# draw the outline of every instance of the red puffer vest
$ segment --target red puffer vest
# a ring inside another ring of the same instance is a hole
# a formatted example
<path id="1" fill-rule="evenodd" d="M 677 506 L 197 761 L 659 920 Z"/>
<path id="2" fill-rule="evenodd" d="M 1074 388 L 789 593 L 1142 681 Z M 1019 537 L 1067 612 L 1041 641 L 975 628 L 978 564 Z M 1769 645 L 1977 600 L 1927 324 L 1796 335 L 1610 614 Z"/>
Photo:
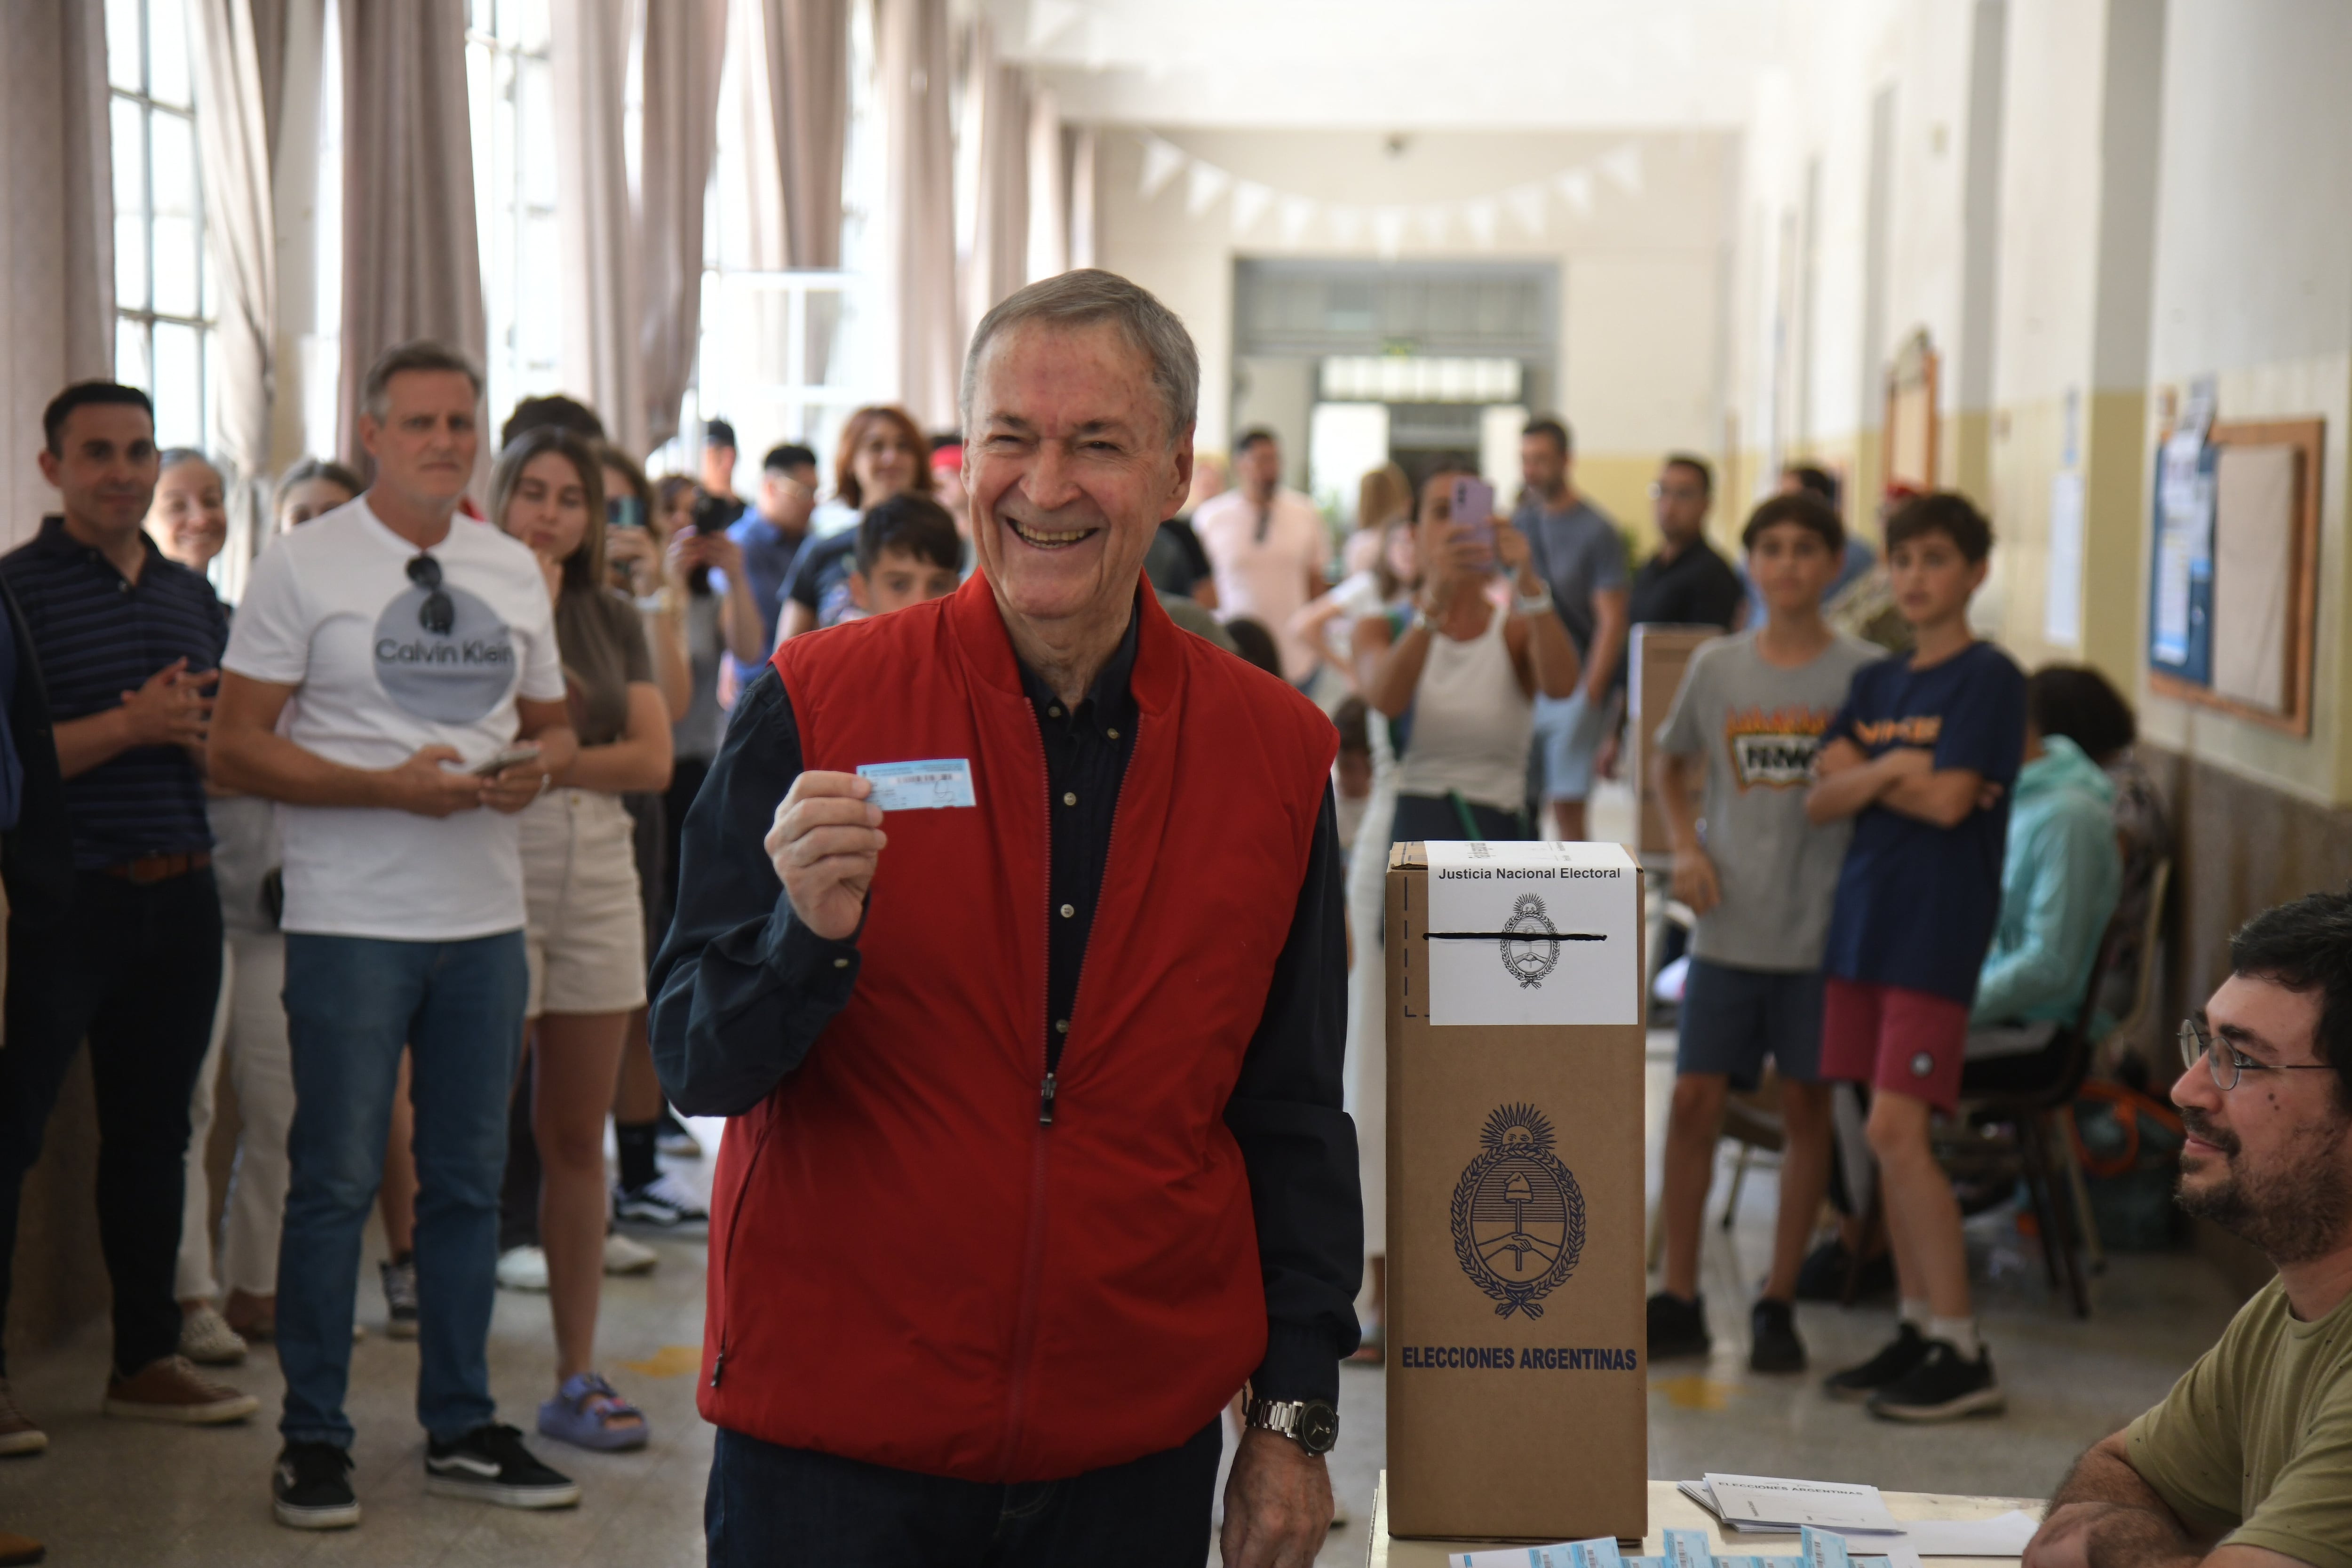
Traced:
<path id="1" fill-rule="evenodd" d="M 1048 1126 L 1039 1120 L 1046 1018 L 1048 811 L 1043 744 L 990 584 L 978 574 L 948 599 L 785 643 L 776 655 L 811 770 L 908 760 L 969 759 L 978 806 L 893 814 L 868 903 L 856 988 L 800 1068 L 727 1131 L 714 1182 L 701 1412 L 712 1423 L 771 1442 L 922 1472 L 997 1483 L 1061 1478 L 1175 1447 L 1202 1428 L 1248 1377 L 1264 1352 L 1265 1320 L 1247 1173 L 1223 1117 L 1296 906 L 1337 738 L 1328 720 L 1283 683 L 1175 627 L 1147 590 L 1130 684 L 1139 716 Z"/>

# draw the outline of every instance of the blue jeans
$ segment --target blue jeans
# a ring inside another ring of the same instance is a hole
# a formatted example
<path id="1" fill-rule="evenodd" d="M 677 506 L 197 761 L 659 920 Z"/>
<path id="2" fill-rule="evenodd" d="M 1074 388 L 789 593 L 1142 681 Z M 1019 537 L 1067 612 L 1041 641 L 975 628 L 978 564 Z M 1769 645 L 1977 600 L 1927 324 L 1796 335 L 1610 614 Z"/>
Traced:
<path id="1" fill-rule="evenodd" d="M 528 984 L 523 934 L 519 931 L 464 941 L 438 942 L 289 933 L 286 999 L 297 1106 L 288 1143 L 291 1173 L 278 1268 L 275 1333 L 287 1390 L 280 1428 L 286 1439 L 351 1446 L 354 1432 L 343 1411 L 363 1230 L 380 1183 L 401 1048 L 411 1049 L 417 1192 L 415 1245 L 420 1310 L 418 1418 L 432 1436 L 446 1442 L 494 1419 L 485 1350 L 495 1290 L 499 1196 L 505 1157 L 508 1100 L 516 1073 Z"/>
<path id="2" fill-rule="evenodd" d="M 708 1568 L 891 1568 L 912 1563 L 940 1568 L 1070 1568 L 1116 1562 L 1132 1568 L 1197 1568 L 1205 1562 L 1223 1434 L 1221 1415 L 1179 1447 L 1057 1481 L 995 1485 L 939 1477 L 774 1445 L 723 1427 L 717 1431 L 705 1508 Z"/>

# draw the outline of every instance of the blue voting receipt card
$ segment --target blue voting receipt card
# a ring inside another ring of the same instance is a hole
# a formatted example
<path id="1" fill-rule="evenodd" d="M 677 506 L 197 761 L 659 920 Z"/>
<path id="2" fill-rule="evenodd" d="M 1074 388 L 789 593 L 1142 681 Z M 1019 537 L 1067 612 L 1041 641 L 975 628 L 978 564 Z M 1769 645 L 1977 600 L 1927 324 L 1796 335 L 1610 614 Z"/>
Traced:
<path id="1" fill-rule="evenodd" d="M 959 758 L 862 764 L 856 771 L 872 785 L 868 800 L 887 812 L 975 806 L 970 761 Z"/>

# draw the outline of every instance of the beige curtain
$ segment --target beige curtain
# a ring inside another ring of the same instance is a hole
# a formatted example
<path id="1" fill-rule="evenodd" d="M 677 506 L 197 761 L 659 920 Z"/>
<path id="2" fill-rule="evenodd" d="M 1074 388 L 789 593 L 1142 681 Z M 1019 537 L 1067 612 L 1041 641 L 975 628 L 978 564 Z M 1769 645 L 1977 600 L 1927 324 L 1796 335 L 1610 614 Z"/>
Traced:
<path id="1" fill-rule="evenodd" d="M 207 241 L 217 280 L 218 324 L 213 342 L 218 357 L 217 451 L 229 466 L 229 531 L 220 565 L 222 593 L 233 601 L 241 595 L 245 570 L 266 533 L 274 376 L 276 234 L 265 79 L 252 0 L 195 0 L 197 124 Z M 261 0 L 261 10 L 281 8 Z"/>
<path id="2" fill-rule="evenodd" d="M 1069 215 L 1067 174 L 1065 158 L 1064 133 L 1056 94 L 1051 87 L 1040 87 L 1031 92 L 1027 143 L 1028 228 L 1025 282 L 1056 276 L 1069 268 Z"/>
<path id="3" fill-rule="evenodd" d="M 112 177 L 103 9 L 95 0 L 9 0 L 0 70 L 0 253 L 6 273 L 0 284 L 0 550 L 29 536 L 57 500 L 37 469 L 43 407 L 66 384 L 113 374 L 114 272 Z"/>
<path id="4" fill-rule="evenodd" d="M 1096 204 L 1097 132 L 1091 127 L 1083 127 L 1073 132 L 1067 192 L 1068 212 L 1068 266 L 1076 269 L 1097 267 Z"/>
<path id="5" fill-rule="evenodd" d="M 958 326 L 952 155 L 948 100 L 950 41 L 947 0 L 877 0 L 877 86 L 884 197 L 878 223 L 879 286 L 874 308 L 886 365 L 894 370 L 898 395 L 918 420 L 933 428 L 954 423 L 963 340 Z"/>
<path id="6" fill-rule="evenodd" d="M 551 55 L 556 184 L 557 272 L 560 293 L 558 373 L 562 387 L 597 409 L 614 445 L 639 458 L 648 450 L 639 346 L 643 320 L 637 278 L 639 243 L 633 234 L 624 108 L 631 30 L 631 0 L 567 0 L 551 10 Z"/>
<path id="7" fill-rule="evenodd" d="M 654 0 L 646 8 L 642 56 L 643 132 L 635 216 L 640 300 L 638 347 L 645 449 L 651 450 L 677 434 L 681 402 L 691 376 L 698 333 L 707 193 L 717 148 L 717 108 L 727 34 L 728 0 Z"/>
<path id="8" fill-rule="evenodd" d="M 973 185 L 963 203 L 969 226 L 960 237 L 964 338 L 991 307 L 1027 282 L 1030 237 L 1030 97 L 1023 71 L 997 58 L 992 26 L 983 18 L 974 26 L 963 103 L 963 132 L 969 153 L 964 168 Z"/>
<path id="9" fill-rule="evenodd" d="M 831 269 L 840 265 L 842 194 L 848 105 L 847 58 L 848 0 L 757 0 L 762 42 L 761 61 L 771 132 L 782 176 L 786 267 Z"/>
<path id="10" fill-rule="evenodd" d="M 482 361 L 487 334 L 476 218 L 464 45 L 466 0 L 340 0 L 345 115 L 344 136 L 341 367 L 338 403 L 338 446 L 353 462 L 365 461 L 355 436 L 359 393 L 368 368 L 386 349 L 408 340 L 429 337 Z"/>

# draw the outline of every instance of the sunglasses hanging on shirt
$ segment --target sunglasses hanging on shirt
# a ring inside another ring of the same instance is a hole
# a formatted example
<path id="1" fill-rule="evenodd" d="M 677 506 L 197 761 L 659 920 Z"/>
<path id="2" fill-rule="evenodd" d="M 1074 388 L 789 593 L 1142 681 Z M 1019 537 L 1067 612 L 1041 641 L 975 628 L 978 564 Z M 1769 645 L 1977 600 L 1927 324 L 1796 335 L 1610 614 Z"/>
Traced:
<path id="1" fill-rule="evenodd" d="M 442 586 L 443 577 L 440 563 L 428 553 L 421 553 L 406 563 L 406 574 L 412 583 L 427 590 L 427 596 L 419 607 L 418 621 L 422 628 L 436 635 L 446 636 L 454 626 L 455 605 Z"/>

